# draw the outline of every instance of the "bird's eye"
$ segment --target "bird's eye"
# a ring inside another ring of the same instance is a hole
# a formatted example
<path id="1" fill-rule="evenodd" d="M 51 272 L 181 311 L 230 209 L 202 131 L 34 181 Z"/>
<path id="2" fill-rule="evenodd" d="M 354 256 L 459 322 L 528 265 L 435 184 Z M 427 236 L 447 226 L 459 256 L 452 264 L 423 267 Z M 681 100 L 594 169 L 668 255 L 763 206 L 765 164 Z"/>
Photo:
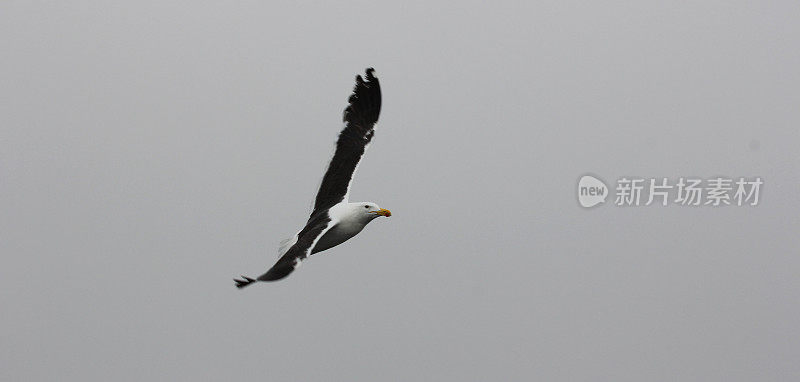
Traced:
<path id="1" fill-rule="evenodd" d="M 367 209 L 370 207 L 366 205 L 363 207 Z"/>

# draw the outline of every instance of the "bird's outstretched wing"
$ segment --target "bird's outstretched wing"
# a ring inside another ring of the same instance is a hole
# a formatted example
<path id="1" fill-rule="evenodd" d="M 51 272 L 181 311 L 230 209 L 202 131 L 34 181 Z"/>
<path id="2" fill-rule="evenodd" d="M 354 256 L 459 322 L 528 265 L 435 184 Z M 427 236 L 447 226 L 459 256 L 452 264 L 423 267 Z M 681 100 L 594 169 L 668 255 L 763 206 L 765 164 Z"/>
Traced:
<path id="1" fill-rule="evenodd" d="M 325 233 L 334 226 L 336 222 L 330 218 L 326 212 L 321 213 L 312 217 L 302 231 L 298 235 L 298 241 L 290 248 L 286 252 L 268 271 L 260 276 L 256 279 L 244 276 L 240 279 L 233 279 L 236 283 L 237 288 L 243 288 L 257 281 L 274 281 L 279 280 L 287 276 L 291 273 L 300 265 L 301 261 L 308 257 L 316 244 Z"/>
<path id="2" fill-rule="evenodd" d="M 374 68 L 366 69 L 365 81 L 360 75 L 356 77 L 356 83 L 343 117 L 345 125 L 338 137 L 335 153 L 324 176 L 317 194 L 312 215 L 329 208 L 338 203 L 347 199 L 354 174 L 359 162 L 372 138 L 374 132 L 373 128 L 378 119 L 381 107 L 381 92 L 378 79 L 374 75 Z"/>

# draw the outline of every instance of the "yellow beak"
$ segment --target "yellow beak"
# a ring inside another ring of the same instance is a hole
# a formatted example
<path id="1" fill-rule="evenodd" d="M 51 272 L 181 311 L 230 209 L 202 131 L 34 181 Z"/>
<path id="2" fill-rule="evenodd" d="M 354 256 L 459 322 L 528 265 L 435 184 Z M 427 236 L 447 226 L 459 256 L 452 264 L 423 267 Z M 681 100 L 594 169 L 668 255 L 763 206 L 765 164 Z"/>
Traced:
<path id="1" fill-rule="evenodd" d="M 386 217 L 390 217 L 392 215 L 390 211 L 386 209 L 381 209 L 379 210 L 374 212 L 375 214 Z"/>

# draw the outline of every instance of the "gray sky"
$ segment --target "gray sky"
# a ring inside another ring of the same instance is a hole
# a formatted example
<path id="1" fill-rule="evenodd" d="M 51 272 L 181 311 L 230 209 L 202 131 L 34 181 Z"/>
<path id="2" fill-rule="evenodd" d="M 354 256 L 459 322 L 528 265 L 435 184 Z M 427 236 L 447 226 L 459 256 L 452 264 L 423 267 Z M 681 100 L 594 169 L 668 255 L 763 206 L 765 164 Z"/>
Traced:
<path id="1" fill-rule="evenodd" d="M 0 290 L 0 379 L 5 380 L 412 380 L 727 381 L 800 379 L 800 271 L 798 199 L 800 124 L 800 3 L 794 1 L 580 2 L 558 1 L 530 3 L 416 2 L 325 4 L 314 2 L 57 2 L 3 1 L 0 5 Z M 313 257 L 287 280 L 237 291 L 231 277 L 260 274 L 276 259 L 278 242 L 301 228 L 332 149 L 354 76 L 372 65 L 383 84 L 384 104 L 374 141 L 357 174 L 351 200 L 375 201 L 395 216 L 374 222 L 352 241 Z M 589 172 L 612 182 L 620 177 L 763 177 L 761 204 L 754 207 L 619 207 L 609 204 L 586 210 L 576 203 L 576 179 Z"/>

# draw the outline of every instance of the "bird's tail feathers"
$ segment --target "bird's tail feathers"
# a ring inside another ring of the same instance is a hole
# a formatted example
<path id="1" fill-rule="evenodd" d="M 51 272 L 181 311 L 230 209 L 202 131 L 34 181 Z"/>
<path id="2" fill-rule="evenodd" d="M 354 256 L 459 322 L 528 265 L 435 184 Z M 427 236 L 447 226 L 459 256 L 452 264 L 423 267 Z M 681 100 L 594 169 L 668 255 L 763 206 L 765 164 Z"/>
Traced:
<path id="1" fill-rule="evenodd" d="M 283 256 L 288 250 L 290 248 L 297 242 L 298 238 L 298 234 L 293 235 L 295 236 L 283 240 L 280 242 L 279 251 L 279 257 Z"/>

